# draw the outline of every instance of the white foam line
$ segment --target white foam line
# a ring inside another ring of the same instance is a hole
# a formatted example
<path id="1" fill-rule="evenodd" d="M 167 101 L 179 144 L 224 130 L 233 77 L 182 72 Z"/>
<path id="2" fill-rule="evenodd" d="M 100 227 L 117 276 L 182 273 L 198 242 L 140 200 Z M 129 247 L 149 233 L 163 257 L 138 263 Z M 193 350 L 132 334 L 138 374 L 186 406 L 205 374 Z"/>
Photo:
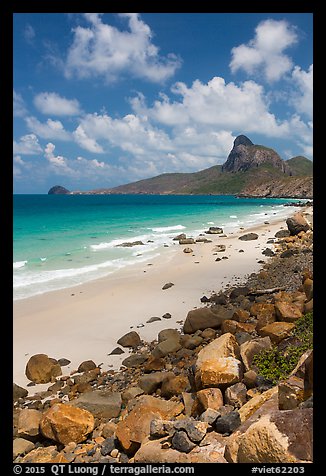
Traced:
<path id="1" fill-rule="evenodd" d="M 15 262 L 13 264 L 13 269 L 19 269 L 23 267 L 27 264 L 28 261 L 26 259 L 25 261 L 21 261 Z"/>

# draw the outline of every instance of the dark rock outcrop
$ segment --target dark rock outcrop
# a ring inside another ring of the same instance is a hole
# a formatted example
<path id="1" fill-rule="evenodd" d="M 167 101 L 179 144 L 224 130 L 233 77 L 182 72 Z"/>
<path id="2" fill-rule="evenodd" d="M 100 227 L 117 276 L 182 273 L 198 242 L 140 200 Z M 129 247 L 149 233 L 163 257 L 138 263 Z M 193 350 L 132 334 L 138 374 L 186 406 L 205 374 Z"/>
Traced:
<path id="1" fill-rule="evenodd" d="M 49 189 L 48 194 L 70 194 L 70 191 L 64 187 L 57 185 L 55 185 Z"/>
<path id="2" fill-rule="evenodd" d="M 235 139 L 233 147 L 226 161 L 222 167 L 222 172 L 233 172 L 246 171 L 252 168 L 265 164 L 269 164 L 285 173 L 290 174 L 289 168 L 276 152 L 272 149 L 263 146 L 255 145 L 245 135 L 240 135 Z"/>

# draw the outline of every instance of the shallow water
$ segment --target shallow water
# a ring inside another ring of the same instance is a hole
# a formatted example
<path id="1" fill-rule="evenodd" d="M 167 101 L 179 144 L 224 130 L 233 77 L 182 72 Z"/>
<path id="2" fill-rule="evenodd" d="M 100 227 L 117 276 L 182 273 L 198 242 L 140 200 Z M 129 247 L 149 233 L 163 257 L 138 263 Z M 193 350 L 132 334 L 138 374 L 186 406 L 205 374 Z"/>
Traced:
<path id="1" fill-rule="evenodd" d="M 195 237 L 211 226 L 221 226 L 226 233 L 276 218 L 286 216 L 291 212 L 291 207 L 282 206 L 294 199 L 259 199 L 239 198 L 232 196 L 210 196 L 106 195 L 14 195 L 14 236 L 13 251 L 14 255 L 13 272 L 14 299 L 20 299 L 53 290 L 69 287 L 113 273 L 131 264 L 150 259 L 165 251 L 164 244 L 171 245 L 171 240 L 176 234 L 183 233 Z M 142 241 L 144 245 L 130 247 L 118 247 L 122 242 Z"/>

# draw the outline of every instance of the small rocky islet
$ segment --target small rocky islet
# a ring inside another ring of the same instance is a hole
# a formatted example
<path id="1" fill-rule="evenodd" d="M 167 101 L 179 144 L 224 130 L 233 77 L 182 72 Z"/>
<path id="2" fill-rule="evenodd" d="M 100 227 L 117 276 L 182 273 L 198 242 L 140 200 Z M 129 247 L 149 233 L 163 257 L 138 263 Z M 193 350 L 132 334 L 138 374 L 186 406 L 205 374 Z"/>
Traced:
<path id="1" fill-rule="evenodd" d="M 293 463 L 312 463 L 313 372 L 312 327 L 313 305 L 313 230 L 300 211 L 287 221 L 287 230 L 281 230 L 273 237 L 274 255 L 266 254 L 268 260 L 258 273 L 251 274 L 245 283 L 199 299 L 203 306 L 189 311 L 180 329 L 171 328 L 160 331 L 155 341 L 145 343 L 134 330 L 121 337 L 112 353 L 130 352 L 122 362 L 120 370 L 101 371 L 101 364 L 86 360 L 67 376 L 63 369 L 70 362 L 66 359 L 56 360 L 44 354 L 36 354 L 27 361 L 25 373 L 31 383 L 50 383 L 47 390 L 30 396 L 28 390 L 13 384 L 13 407 L 14 425 L 13 458 L 15 463 Z"/>

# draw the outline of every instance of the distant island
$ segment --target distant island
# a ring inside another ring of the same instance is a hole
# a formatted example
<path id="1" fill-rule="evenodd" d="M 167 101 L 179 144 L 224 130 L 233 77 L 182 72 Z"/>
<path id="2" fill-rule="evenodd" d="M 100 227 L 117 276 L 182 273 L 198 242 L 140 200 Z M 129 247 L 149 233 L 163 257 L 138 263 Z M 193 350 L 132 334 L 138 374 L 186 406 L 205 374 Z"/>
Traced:
<path id="1" fill-rule="evenodd" d="M 253 144 L 251 140 L 244 135 L 240 135 L 235 139 L 233 147 L 224 165 L 216 165 L 198 172 L 190 173 L 166 173 L 158 176 L 111 188 L 103 188 L 86 191 L 70 191 L 59 185 L 54 185 L 47 194 L 71 194 L 75 195 L 82 194 L 94 195 L 117 194 L 160 194 L 164 195 L 179 194 L 185 194 L 194 195 L 198 194 L 227 195 L 231 194 L 246 197 L 313 198 L 313 163 L 304 156 L 297 156 L 285 161 L 273 149 L 260 145 Z"/>

